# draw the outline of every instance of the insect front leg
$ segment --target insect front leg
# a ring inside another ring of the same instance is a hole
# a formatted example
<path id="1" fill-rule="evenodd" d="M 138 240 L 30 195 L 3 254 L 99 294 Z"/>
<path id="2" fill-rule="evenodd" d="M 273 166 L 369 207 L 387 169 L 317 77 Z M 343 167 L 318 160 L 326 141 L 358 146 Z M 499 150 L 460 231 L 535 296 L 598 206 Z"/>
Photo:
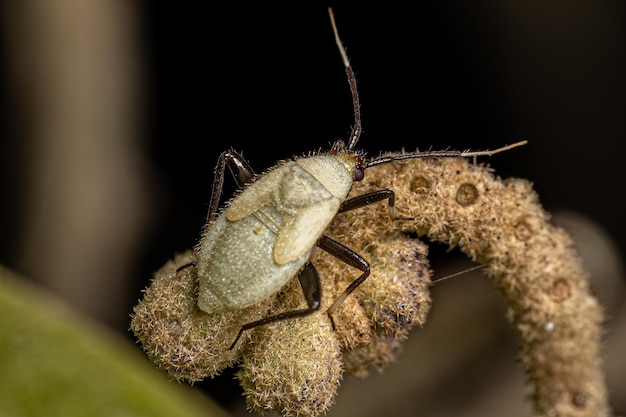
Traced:
<path id="1" fill-rule="evenodd" d="M 252 168 L 246 160 L 237 152 L 233 150 L 228 150 L 220 154 L 218 161 L 214 170 L 214 179 L 211 194 L 207 218 L 205 224 L 205 228 L 209 226 L 216 218 L 218 212 L 221 194 L 222 194 L 226 168 L 227 166 L 238 188 L 240 188 L 251 181 L 255 174 Z M 195 261 L 178 267 L 176 273 L 191 266 L 195 265 Z"/>
<path id="2" fill-rule="evenodd" d="M 226 167 L 228 167 L 239 189 L 251 181 L 254 176 L 254 172 L 249 164 L 240 154 L 233 150 L 229 150 L 224 152 L 219 156 L 217 164 L 214 170 L 214 179 L 208 213 L 207 217 L 206 226 L 213 222 L 217 216 L 221 195 L 222 193 Z"/>
<path id="3" fill-rule="evenodd" d="M 313 264 L 309 263 L 299 272 L 298 278 L 305 298 L 307 303 L 308 307 L 303 309 L 293 310 L 284 312 L 245 324 L 241 327 L 235 339 L 228 350 L 232 350 L 244 331 L 260 326 L 275 322 L 293 318 L 306 316 L 318 310 L 321 304 L 322 291 L 319 276 Z"/>
<path id="4" fill-rule="evenodd" d="M 322 236 L 319 240 L 317 244 L 319 247 L 343 262 L 362 271 L 362 274 L 353 281 L 333 303 L 328 309 L 327 312 L 333 328 L 334 330 L 335 326 L 332 316 L 333 313 L 358 286 L 363 283 L 370 273 L 370 266 L 367 261 L 355 252 L 338 242 L 326 236 Z"/>
<path id="5" fill-rule="evenodd" d="M 388 201 L 388 205 L 389 213 L 392 219 L 409 220 L 413 220 L 413 218 L 398 215 L 395 205 L 395 193 L 389 189 L 383 189 L 357 196 L 344 201 L 340 206 L 338 213 L 340 213 L 363 207 L 387 199 Z"/>

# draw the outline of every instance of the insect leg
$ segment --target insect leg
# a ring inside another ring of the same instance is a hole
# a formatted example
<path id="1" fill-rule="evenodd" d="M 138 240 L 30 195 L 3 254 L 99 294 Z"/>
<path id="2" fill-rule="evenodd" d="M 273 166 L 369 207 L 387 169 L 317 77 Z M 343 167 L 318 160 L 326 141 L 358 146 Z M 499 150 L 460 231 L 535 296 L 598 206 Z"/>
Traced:
<path id="1" fill-rule="evenodd" d="M 222 193 L 226 166 L 228 168 L 236 183 L 237 187 L 241 188 L 247 183 L 251 181 L 254 176 L 254 172 L 249 164 L 240 154 L 233 150 L 229 150 L 220 154 L 217 164 L 214 170 L 214 180 L 212 188 L 208 214 L 205 224 L 206 228 L 214 221 L 217 216 L 221 195 Z M 194 261 L 177 268 L 176 273 L 191 266 L 195 265 Z"/>
<path id="2" fill-rule="evenodd" d="M 335 329 L 334 321 L 332 317 L 332 314 L 343 302 L 370 274 L 370 267 L 368 262 L 355 252 L 338 242 L 326 236 L 322 236 L 317 243 L 319 247 L 343 262 L 362 271 L 362 274 L 353 281 L 348 286 L 338 298 L 333 303 L 328 309 L 327 312 L 333 326 Z"/>
<path id="3" fill-rule="evenodd" d="M 235 339 L 228 350 L 232 350 L 244 331 L 260 326 L 279 321 L 308 315 L 318 310 L 321 304 L 322 291 L 319 276 L 313 264 L 309 263 L 300 272 L 298 278 L 305 298 L 307 303 L 308 307 L 303 309 L 293 310 L 284 312 L 245 324 L 241 327 Z"/>
<path id="4" fill-rule="evenodd" d="M 413 218 L 401 216 L 398 215 L 395 206 L 395 193 L 389 189 L 383 189 L 357 196 L 344 201 L 340 206 L 338 213 L 339 213 L 363 207 L 387 199 L 388 201 L 389 212 L 392 219 L 409 220 L 413 220 Z"/>
<path id="5" fill-rule="evenodd" d="M 224 152 L 219 156 L 217 164 L 214 170 L 214 179 L 206 224 L 207 226 L 215 220 L 218 211 L 220 199 L 222 193 L 225 174 L 225 168 L 228 167 L 238 187 L 242 187 L 247 183 L 251 181 L 254 175 L 254 171 L 245 159 L 240 154 L 233 150 L 229 150 Z"/>
<path id="6" fill-rule="evenodd" d="M 181 266 L 176 269 L 176 273 L 178 273 L 185 269 L 196 265 L 196 262 L 194 261 L 187 263 Z"/>

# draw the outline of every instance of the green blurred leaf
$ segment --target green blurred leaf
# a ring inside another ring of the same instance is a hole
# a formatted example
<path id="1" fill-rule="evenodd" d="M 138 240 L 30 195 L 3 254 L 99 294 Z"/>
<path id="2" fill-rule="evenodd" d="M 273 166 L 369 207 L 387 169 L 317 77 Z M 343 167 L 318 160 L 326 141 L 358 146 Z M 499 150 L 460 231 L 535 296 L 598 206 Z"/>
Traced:
<path id="1" fill-rule="evenodd" d="M 0 266 L 0 415 L 13 417 L 32 416 L 50 417 L 55 416 L 118 416 L 122 417 L 141 416 L 198 416 L 209 417 L 226 415 L 217 406 L 193 391 L 168 380 L 164 373 L 153 368 L 137 347 L 94 322 L 81 317 L 60 302 L 36 287 L 21 280 L 10 271 Z"/>

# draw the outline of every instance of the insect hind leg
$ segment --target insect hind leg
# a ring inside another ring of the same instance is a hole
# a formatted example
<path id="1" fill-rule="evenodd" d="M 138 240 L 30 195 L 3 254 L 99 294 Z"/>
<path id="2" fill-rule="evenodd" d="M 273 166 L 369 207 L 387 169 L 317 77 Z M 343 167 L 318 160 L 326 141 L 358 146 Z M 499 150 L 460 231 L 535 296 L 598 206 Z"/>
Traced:
<path id="1" fill-rule="evenodd" d="M 313 264 L 309 263 L 299 272 L 298 279 L 308 306 L 307 308 L 287 311 L 245 324 L 241 327 L 235 339 L 228 350 L 232 350 L 242 335 L 244 331 L 257 327 L 275 322 L 309 315 L 318 310 L 321 304 L 322 291 L 319 276 Z"/>

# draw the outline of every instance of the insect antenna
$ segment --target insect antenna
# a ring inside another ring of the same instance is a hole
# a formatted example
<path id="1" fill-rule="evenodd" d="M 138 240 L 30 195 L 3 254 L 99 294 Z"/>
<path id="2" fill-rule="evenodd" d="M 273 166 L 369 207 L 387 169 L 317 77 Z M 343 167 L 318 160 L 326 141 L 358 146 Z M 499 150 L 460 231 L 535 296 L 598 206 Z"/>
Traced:
<path id="1" fill-rule="evenodd" d="M 339 36 L 332 9 L 329 6 L 328 10 L 336 43 L 342 58 L 345 68 L 349 85 L 351 91 L 354 113 L 354 122 L 346 150 L 353 151 L 360 137 L 362 129 L 360 110 L 360 103 L 356 81 L 356 79 L 348 58 L 345 48 Z"/>
<path id="2" fill-rule="evenodd" d="M 450 150 L 430 151 L 391 156 L 381 157 L 367 162 L 364 168 L 369 168 L 373 166 L 379 165 L 401 160 L 420 158 L 432 158 L 455 157 L 469 157 L 488 156 L 507 151 L 514 148 L 528 144 L 528 140 L 523 140 L 518 142 L 492 150 L 476 151 L 458 151 Z"/>

